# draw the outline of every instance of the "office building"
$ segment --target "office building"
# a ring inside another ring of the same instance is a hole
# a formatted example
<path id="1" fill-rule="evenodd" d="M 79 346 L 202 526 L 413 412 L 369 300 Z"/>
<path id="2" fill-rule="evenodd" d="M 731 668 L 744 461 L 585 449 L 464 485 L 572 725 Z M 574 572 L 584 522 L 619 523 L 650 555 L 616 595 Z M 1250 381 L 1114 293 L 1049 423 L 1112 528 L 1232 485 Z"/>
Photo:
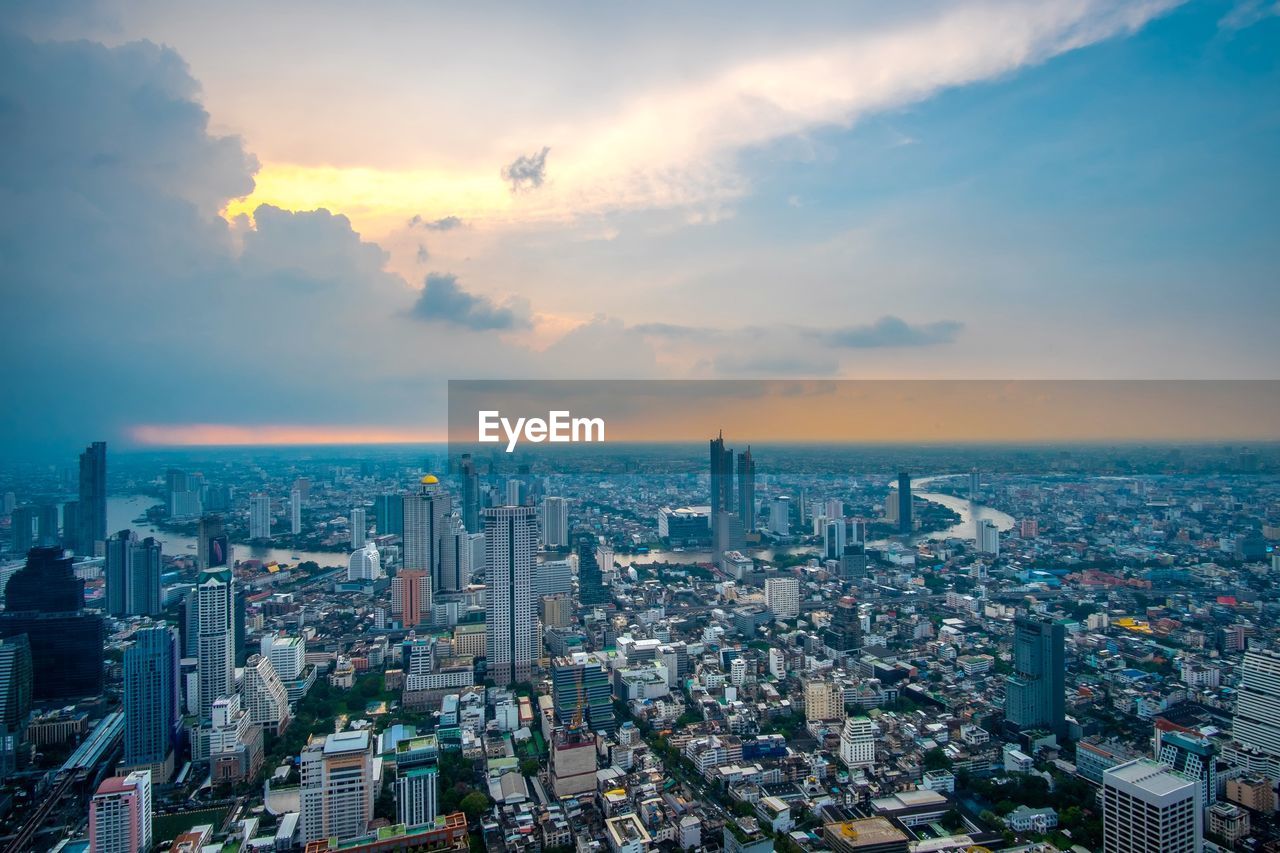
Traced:
<path id="1" fill-rule="evenodd" d="M 382 579 L 385 575 L 382 567 L 380 554 L 373 541 L 367 541 L 349 556 L 347 576 L 347 581 L 374 581 Z"/>
<path id="2" fill-rule="evenodd" d="M 0 616 L 0 637 L 9 638 L 26 633 L 30 644 L 33 672 L 33 697 L 35 701 L 74 699 L 102 694 L 105 629 L 102 617 L 98 613 L 84 611 L 84 581 L 74 575 L 71 556 L 58 547 L 35 547 L 29 551 L 25 565 L 10 577 L 5 591 L 6 609 Z"/>
<path id="3" fill-rule="evenodd" d="M 737 457 L 737 497 L 736 510 L 745 532 L 752 532 L 756 530 L 757 524 L 756 514 L 757 510 L 755 487 L 755 468 L 750 446 L 748 445 L 747 449 Z"/>
<path id="4" fill-rule="evenodd" d="M 286 683 L 301 677 L 305 667 L 306 647 L 305 640 L 300 637 L 285 637 L 274 635 L 266 635 L 260 642 L 260 653 L 271 660 L 272 665 L 279 677 Z"/>
<path id="5" fill-rule="evenodd" d="M 302 840 L 306 842 L 332 838 L 341 841 L 365 834 L 372 817 L 377 793 L 374 776 L 374 744 L 370 731 L 362 730 L 344 732 L 313 738 L 300 756 L 300 817 Z"/>
<path id="6" fill-rule="evenodd" d="M 688 546 L 704 546 L 711 542 L 711 523 L 708 507 L 661 507 L 657 520 L 659 537 L 670 545 L 675 547 Z"/>
<path id="7" fill-rule="evenodd" d="M 811 680 L 804 683 L 804 709 L 806 720 L 836 720 L 845 718 L 844 692 L 841 686 L 830 680 Z"/>
<path id="8" fill-rule="evenodd" d="M 275 669 L 269 657 L 256 654 L 249 657 L 244 668 L 243 681 L 243 706 L 247 713 L 251 724 L 261 726 L 264 733 L 279 734 L 287 728 L 290 720 L 290 711 L 287 690 Z"/>
<path id="9" fill-rule="evenodd" d="M 363 548 L 367 537 L 368 527 L 367 529 L 366 510 L 362 507 L 356 507 L 351 510 L 349 522 L 352 549 L 357 550 Z"/>
<path id="10" fill-rule="evenodd" d="M 470 584 L 472 571 L 471 536 L 467 531 L 460 514 L 452 511 L 444 520 L 440 544 L 440 562 L 439 585 L 435 593 L 460 591 Z"/>
<path id="11" fill-rule="evenodd" d="M 214 701 L 235 693 L 235 636 L 233 622 L 235 615 L 235 582 L 230 568 L 208 569 L 200 574 L 196 587 L 197 623 L 197 663 L 200 721 L 205 724 L 210 720 Z"/>
<path id="12" fill-rule="evenodd" d="M 770 502 L 769 529 L 775 536 L 784 537 L 790 536 L 791 499 L 787 496 L 777 496 Z"/>
<path id="13" fill-rule="evenodd" d="M 611 601 L 611 594 L 604 584 L 601 564 L 598 557 L 598 545 L 595 535 L 583 532 L 577 535 L 578 579 L 578 600 L 584 608 L 606 605 Z"/>
<path id="14" fill-rule="evenodd" d="M 538 534 L 536 512 L 533 507 L 508 506 L 484 509 L 486 556 L 486 654 L 489 677 L 499 686 L 530 680 L 534 658 L 535 600 L 533 593 L 533 568 Z"/>
<path id="15" fill-rule="evenodd" d="M 831 621 L 827 628 L 823 629 L 821 636 L 825 648 L 830 656 L 835 659 L 847 658 L 862 647 L 863 640 L 860 617 L 856 600 L 848 595 L 838 600 L 833 610 Z"/>
<path id="16" fill-rule="evenodd" d="M 910 475 L 904 471 L 898 474 L 898 483 L 897 496 L 898 500 L 897 509 L 897 520 L 899 532 L 905 534 L 910 534 L 913 530 L 911 483 Z"/>
<path id="17" fill-rule="evenodd" d="M 262 493 L 250 495 L 249 535 L 251 539 L 269 539 L 272 534 L 272 516 L 270 496 Z"/>
<path id="18" fill-rule="evenodd" d="M 582 652 L 569 656 L 556 658 L 552 663 L 552 688 L 553 706 L 557 724 L 564 726 L 582 726 L 595 733 L 612 734 L 618 729 L 613 705 L 612 690 L 608 673 L 599 661 L 593 660 Z"/>
<path id="19" fill-rule="evenodd" d="M 844 518 L 832 518 L 824 517 L 822 525 L 823 547 L 824 558 L 830 560 L 839 560 L 843 554 L 846 544 L 846 526 Z"/>
<path id="20" fill-rule="evenodd" d="M 544 497 L 542 508 L 543 538 L 544 546 L 549 549 L 565 547 L 569 544 L 569 502 L 566 498 L 555 496 Z"/>
<path id="21" fill-rule="evenodd" d="M 765 585 L 766 605 L 776 619 L 792 619 L 798 617 L 800 610 L 800 590 L 799 579 L 792 577 L 766 578 Z"/>
<path id="22" fill-rule="evenodd" d="M 374 512 L 374 521 L 377 534 L 386 535 L 403 536 L 404 497 L 399 494 L 383 494 L 375 497 Z"/>
<path id="23" fill-rule="evenodd" d="M 1020 615 L 1014 621 L 1014 673 L 1006 679 L 1005 715 L 1007 720 L 1022 729 L 1046 728 L 1061 736 L 1065 735 L 1065 628 L 1061 623 Z"/>
<path id="24" fill-rule="evenodd" d="M 873 722 L 865 717 L 851 717 L 846 720 L 841 733 L 839 753 L 842 762 L 851 770 L 873 766 L 875 762 L 875 731 Z"/>
<path id="25" fill-rule="evenodd" d="M 146 771 L 154 784 L 166 784 L 174 772 L 174 751 L 180 731 L 178 638 L 173 628 L 165 624 L 150 624 L 135 631 L 131 643 L 125 648 L 123 660 L 123 698 L 125 726 L 122 764 L 125 769 Z"/>
<path id="26" fill-rule="evenodd" d="M 1233 736 L 1245 747 L 1259 751 L 1273 758 L 1280 758 L 1280 654 L 1266 649 L 1250 649 L 1245 652 L 1240 668 L 1241 676 L 1236 701 Z"/>
<path id="27" fill-rule="evenodd" d="M 550 595 L 571 594 L 573 590 L 573 580 L 571 563 L 567 560 L 548 560 L 541 563 L 535 564 L 533 584 L 535 596 L 540 597 Z"/>
<path id="28" fill-rule="evenodd" d="M 92 443 L 79 457 L 79 500 L 75 514 L 78 528 L 72 548 L 79 554 L 97 555 L 101 543 L 105 542 L 107 536 L 106 443 L 100 441 Z"/>
<path id="29" fill-rule="evenodd" d="M 10 526 L 11 538 L 10 553 L 17 557 L 24 557 L 36 543 L 35 533 L 36 511 L 33 507 L 21 506 L 13 509 L 10 514 Z"/>
<path id="30" fill-rule="evenodd" d="M 424 572 L 429 581 L 428 591 L 422 604 L 422 613 L 430 613 L 433 592 L 441 587 L 440 567 L 440 554 L 441 538 L 445 531 L 445 519 L 449 516 L 451 508 L 449 494 L 441 489 L 437 476 L 428 474 L 421 478 L 419 492 L 404 499 L 404 508 L 402 565 L 405 569 Z"/>
<path id="31" fill-rule="evenodd" d="M 462 511 L 461 515 L 464 526 L 468 532 L 473 534 L 482 532 L 479 512 L 480 508 L 480 489 L 479 474 L 473 459 L 469 453 L 464 453 L 461 458 L 460 467 Z"/>
<path id="32" fill-rule="evenodd" d="M 59 508 L 57 504 L 46 504 L 39 507 L 36 511 L 36 536 L 37 544 L 48 546 L 61 544 L 61 539 L 59 531 Z"/>
<path id="33" fill-rule="evenodd" d="M 434 765 L 427 765 L 408 768 L 398 773 L 395 785 L 395 795 L 397 822 L 406 826 L 418 826 L 434 822 L 437 816 L 438 768 Z"/>
<path id="34" fill-rule="evenodd" d="M 159 541 L 151 537 L 141 540 L 130 530 L 122 530 L 108 539 L 105 548 L 106 610 L 112 616 L 151 616 L 161 614 L 161 546 Z"/>
<path id="35" fill-rule="evenodd" d="M 1217 749 L 1209 738 L 1179 731 L 1164 731 L 1158 724 L 1155 730 L 1155 746 L 1154 753 L 1157 760 L 1198 785 L 1202 811 L 1206 813 L 1216 801 L 1218 788 L 1216 771 Z"/>
<path id="36" fill-rule="evenodd" d="M 25 727 L 31 710 L 33 694 L 33 665 L 30 644 L 25 634 L 0 640 L 0 726 L 5 733 L 21 732 Z"/>
<path id="37" fill-rule="evenodd" d="M 540 597 L 540 609 L 539 614 L 543 628 L 566 628 L 573 624 L 573 601 L 570 596 L 563 594 Z"/>
<path id="38" fill-rule="evenodd" d="M 89 853 L 150 853 L 153 845 L 152 822 L 153 812 L 151 776 L 147 773 L 139 771 L 123 776 L 109 777 L 101 782 L 91 800 L 89 818 Z"/>
<path id="39" fill-rule="evenodd" d="M 291 534 L 295 536 L 300 535 L 302 531 L 302 508 L 303 500 L 301 491 L 295 488 L 291 492 L 289 501 L 291 517 Z"/>
<path id="40" fill-rule="evenodd" d="M 1133 853 L 1137 851 L 1155 851 L 1159 853 L 1201 853 L 1203 824 L 1198 785 L 1160 763 L 1142 758 L 1105 770 L 1100 800 L 1103 814 L 1103 853 Z"/>

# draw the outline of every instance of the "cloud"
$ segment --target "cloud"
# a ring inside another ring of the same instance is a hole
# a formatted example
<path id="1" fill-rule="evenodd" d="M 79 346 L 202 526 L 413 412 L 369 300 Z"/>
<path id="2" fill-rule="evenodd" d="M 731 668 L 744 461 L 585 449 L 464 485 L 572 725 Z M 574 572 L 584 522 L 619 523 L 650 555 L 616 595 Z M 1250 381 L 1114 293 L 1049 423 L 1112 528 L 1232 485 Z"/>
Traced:
<path id="1" fill-rule="evenodd" d="M 432 220 L 426 220 L 421 215 L 415 214 L 407 223 L 409 228 L 420 227 L 426 230 L 439 231 L 450 231 L 461 227 L 465 224 L 459 216 L 448 216 Z"/>
<path id="2" fill-rule="evenodd" d="M 1280 16 L 1280 0 L 1238 0 L 1231 10 L 1226 13 L 1219 21 L 1219 28 L 1226 30 L 1237 30 L 1247 28 L 1268 18 Z"/>
<path id="3" fill-rule="evenodd" d="M 500 305 L 485 297 L 470 293 L 462 288 L 453 274 L 427 274 L 424 287 L 410 312 L 419 320 L 449 324 L 474 331 L 526 329 L 532 326 L 527 303 L 513 298 Z"/>
<path id="4" fill-rule="evenodd" d="M 504 181 L 508 182 L 513 193 L 539 188 L 543 185 L 546 175 L 546 161 L 550 148 L 545 146 L 538 152 L 531 155 L 517 157 L 514 161 L 501 170 L 501 175 Z"/>
<path id="5" fill-rule="evenodd" d="M 920 347 L 951 343 L 962 329 L 964 324 L 954 321 L 944 321 L 913 325 L 897 317 L 885 316 L 871 324 L 816 331 L 817 336 L 830 346 L 842 348 Z"/>
<path id="6" fill-rule="evenodd" d="M 430 254 L 426 246 L 422 244 L 419 244 L 416 251 L 416 259 L 419 264 L 424 264 L 429 260 Z"/>

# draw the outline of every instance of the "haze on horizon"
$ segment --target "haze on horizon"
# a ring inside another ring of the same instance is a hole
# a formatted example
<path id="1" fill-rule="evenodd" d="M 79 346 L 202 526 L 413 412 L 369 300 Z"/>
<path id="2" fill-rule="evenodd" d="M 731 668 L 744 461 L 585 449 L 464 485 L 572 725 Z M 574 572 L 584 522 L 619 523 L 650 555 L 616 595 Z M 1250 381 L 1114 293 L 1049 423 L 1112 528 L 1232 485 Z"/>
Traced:
<path id="1" fill-rule="evenodd" d="M 397 3 L 180 6 L 155 2 L 16 3 L 0 24 L 0 274 L 6 330 L 0 341 L 9 414 L 0 424 L 6 455 L 106 439 L 120 444 L 355 443 L 443 437 L 448 378 L 1276 378 L 1280 209 L 1280 22 L 1275 3 L 1069 0 L 974 3 L 739 4 L 503 7 Z"/>

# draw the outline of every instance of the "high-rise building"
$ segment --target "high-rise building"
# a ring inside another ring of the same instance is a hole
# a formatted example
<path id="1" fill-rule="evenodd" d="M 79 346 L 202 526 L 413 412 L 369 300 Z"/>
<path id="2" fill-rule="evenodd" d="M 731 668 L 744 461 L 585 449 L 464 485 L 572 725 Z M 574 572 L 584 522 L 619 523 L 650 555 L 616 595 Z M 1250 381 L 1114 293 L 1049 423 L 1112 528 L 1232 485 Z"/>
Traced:
<path id="1" fill-rule="evenodd" d="M 747 449 L 737 457 L 737 500 L 736 509 L 745 531 L 750 532 L 755 531 L 757 526 L 756 513 L 757 509 L 755 491 L 755 468 L 750 446 L 748 445 Z"/>
<path id="2" fill-rule="evenodd" d="M 610 603 L 611 595 L 605 587 L 597 550 L 598 543 L 595 535 L 581 531 L 577 536 L 578 575 L 578 600 L 585 609 Z"/>
<path id="3" fill-rule="evenodd" d="M 249 535 L 251 539 L 266 539 L 271 537 L 272 520 L 271 499 L 269 495 L 261 493 L 250 495 Z"/>
<path id="4" fill-rule="evenodd" d="M 1065 734 L 1065 629 L 1062 623 L 1020 615 L 1015 619 L 1013 648 L 1014 656 L 1014 673 L 1006 679 L 1005 715 L 1008 720 L 1022 729 L 1046 728 L 1061 736 Z"/>
<path id="5" fill-rule="evenodd" d="M 391 614 L 406 628 L 414 627 L 430 616 L 431 596 L 430 580 L 425 570 L 401 568 L 391 582 L 392 598 Z"/>
<path id="6" fill-rule="evenodd" d="M 31 649 L 26 634 L 0 640 L 0 733 L 7 735 L 24 732 L 32 705 L 33 689 L 33 669 Z"/>
<path id="7" fill-rule="evenodd" d="M 395 795 L 397 822 L 409 827 L 433 823 L 437 815 L 438 768 L 434 764 L 409 768 L 398 773 L 395 785 Z"/>
<path id="8" fill-rule="evenodd" d="M 544 499 L 542 509 L 543 533 L 543 542 L 546 548 L 558 548 L 569 544 L 569 502 L 566 498 L 555 496 L 549 496 Z"/>
<path id="9" fill-rule="evenodd" d="M 100 783 L 90 802 L 89 827 L 89 853 L 150 853 L 153 844 L 152 825 L 153 811 L 151 778 L 149 772 L 139 771 L 123 776 L 108 777 Z"/>
<path id="10" fill-rule="evenodd" d="M 276 635 L 266 635 L 260 642 L 260 654 L 270 659 L 277 674 L 283 681 L 288 682 L 301 678 L 305 666 L 306 648 L 305 640 L 300 637 L 284 637 Z"/>
<path id="11" fill-rule="evenodd" d="M 998 556 L 1000 552 L 1000 543 L 999 530 L 995 522 L 989 519 L 975 519 L 976 537 L 976 547 L 979 552 L 994 556 Z"/>
<path id="12" fill-rule="evenodd" d="M 15 556 L 24 557 L 31 548 L 35 546 L 36 542 L 34 527 L 36 519 L 36 509 L 27 505 L 14 508 L 10 514 L 11 545 L 9 551 Z"/>
<path id="13" fill-rule="evenodd" d="M 776 619 L 792 619 L 798 617 L 800 600 L 799 595 L 800 588 L 798 579 L 793 577 L 778 577 L 765 579 L 765 589 L 766 605 Z"/>
<path id="14" fill-rule="evenodd" d="M 200 721 L 206 724 L 211 718 L 213 704 L 217 699 L 235 694 L 235 641 L 233 621 L 235 617 L 235 580 L 229 568 L 208 569 L 200 574 L 196 587 L 198 631 L 197 646 L 197 663 Z"/>
<path id="15" fill-rule="evenodd" d="M 839 559 L 843 555 L 846 544 L 847 527 L 843 518 L 828 518 L 823 519 L 822 528 L 824 552 L 824 559 Z"/>
<path id="16" fill-rule="evenodd" d="M 300 820 L 303 843 L 331 838 L 341 841 L 364 834 L 373 816 L 376 793 L 374 785 L 374 744 L 369 730 L 343 732 L 313 739 L 301 753 Z"/>
<path id="17" fill-rule="evenodd" d="M 354 550 L 358 550 L 364 546 L 368 532 L 367 528 L 366 511 L 363 507 L 356 507 L 351 510 L 349 523 L 349 527 L 351 535 L 351 546 Z"/>
<path id="18" fill-rule="evenodd" d="M 176 632 L 166 624 L 152 624 L 138 629 L 124 652 L 123 667 L 123 700 L 125 721 L 123 765 L 127 769 L 147 771 L 154 784 L 166 784 L 174 771 L 174 748 L 178 741 L 181 721 L 179 707 L 179 658 Z"/>
<path id="19" fill-rule="evenodd" d="M 709 518 L 712 528 L 712 537 L 714 543 L 716 529 L 722 522 L 721 513 L 735 513 L 733 485 L 734 467 L 734 455 L 732 449 L 725 446 L 722 430 L 717 437 L 709 442 L 710 504 Z"/>
<path id="20" fill-rule="evenodd" d="M 909 534 L 913 531 L 911 480 L 908 472 L 900 472 L 898 478 L 897 499 L 898 497 L 897 518 L 900 533 Z"/>
<path id="21" fill-rule="evenodd" d="M 181 519 L 199 516 L 203 511 L 202 478 L 189 476 L 186 472 L 171 468 L 166 475 L 166 493 L 169 519 Z"/>
<path id="22" fill-rule="evenodd" d="M 480 533 L 480 489 L 479 474 L 470 453 L 464 453 L 461 458 L 460 471 L 462 499 L 462 518 L 464 526 L 469 533 Z"/>
<path id="23" fill-rule="evenodd" d="M 405 569 L 424 571 L 430 582 L 430 591 L 424 602 L 423 612 L 430 613 L 432 594 L 440 585 L 440 547 L 446 519 L 450 513 L 451 503 L 449 494 L 441 489 L 438 477 L 429 474 L 421 477 L 419 493 L 404 498 L 404 510 L 402 564 Z"/>
<path id="24" fill-rule="evenodd" d="M 375 526 L 378 535 L 387 535 L 402 536 L 403 532 L 404 508 L 403 509 L 404 497 L 399 494 L 383 494 L 376 497 L 374 506 Z"/>
<path id="25" fill-rule="evenodd" d="M 845 717 L 845 707 L 842 687 L 832 681 L 826 680 L 811 680 L 804 683 L 804 708 L 806 720 L 837 720 Z"/>
<path id="26" fill-rule="evenodd" d="M 541 563 L 536 563 L 534 569 L 533 589 L 535 597 L 560 594 L 571 594 L 573 589 L 572 574 L 572 567 L 568 560 L 548 560 Z"/>
<path id="27" fill-rule="evenodd" d="M 1164 731 L 1157 725 L 1155 732 L 1156 744 L 1154 754 L 1158 761 L 1198 784 L 1202 812 L 1207 813 L 1217 800 L 1217 748 L 1209 738 L 1179 731 Z"/>
<path id="28" fill-rule="evenodd" d="M 833 658 L 849 657 L 854 652 L 862 647 L 863 640 L 858 606 L 856 600 L 846 595 L 836 602 L 830 625 L 822 631 L 823 645 Z"/>
<path id="29" fill-rule="evenodd" d="M 843 763 L 850 769 L 869 767 L 875 765 L 875 731 L 873 722 L 865 717 L 848 717 L 841 733 L 839 754 Z"/>
<path id="30" fill-rule="evenodd" d="M 302 534 L 302 508 L 303 500 L 301 490 L 296 488 L 291 491 L 289 501 L 290 507 L 291 529 L 291 534 L 295 536 Z"/>
<path id="31" fill-rule="evenodd" d="M 769 529 L 774 535 L 782 537 L 790 536 L 790 523 L 791 501 L 788 496 L 777 496 L 770 503 Z"/>
<path id="32" fill-rule="evenodd" d="M 197 567 L 202 570 L 233 565 L 231 547 L 222 515 L 211 514 L 202 516 L 198 524 Z"/>
<path id="33" fill-rule="evenodd" d="M 107 536 L 106 453 L 106 442 L 93 442 L 79 457 L 79 500 L 77 514 L 78 528 L 75 539 L 76 552 L 92 555 L 97 554 L 98 543 L 104 542 Z"/>
<path id="34" fill-rule="evenodd" d="M 115 616 L 143 616 L 158 615 L 161 611 L 161 546 L 159 541 L 151 537 L 141 540 L 130 530 L 122 530 L 107 540 L 105 549 L 106 605 L 107 612 Z"/>
<path id="35" fill-rule="evenodd" d="M 59 508 L 57 504 L 45 504 L 38 508 L 36 514 L 36 536 L 38 544 L 48 546 L 60 544 L 61 540 L 59 532 Z"/>
<path id="36" fill-rule="evenodd" d="M 598 661 L 592 660 L 583 652 L 571 656 L 556 658 L 552 663 L 552 694 L 554 711 L 557 724 L 563 726 L 580 725 L 593 732 L 611 734 L 616 730 L 617 724 L 612 698 L 612 690 L 608 673 Z"/>
<path id="37" fill-rule="evenodd" d="M 471 570 L 470 535 L 466 529 L 461 516 L 454 511 L 448 515 L 444 521 L 440 544 L 440 581 L 436 592 L 451 592 L 463 589 L 471 582 Z"/>
<path id="38" fill-rule="evenodd" d="M 385 575 L 382 568 L 380 554 L 373 541 L 368 541 L 350 555 L 348 563 L 347 580 L 352 581 L 374 581 L 382 579 Z"/>
<path id="39" fill-rule="evenodd" d="M 84 581 L 74 575 L 71 556 L 58 547 L 35 547 L 29 551 L 26 564 L 10 577 L 5 591 L 6 609 L 0 616 L 0 637 L 9 638 L 26 633 L 30 644 L 33 670 L 33 697 L 36 701 L 70 699 L 102 694 L 105 630 L 102 617 L 95 612 L 84 612 Z"/>
<path id="40" fill-rule="evenodd" d="M 528 506 L 508 506 L 484 509 L 486 556 L 486 655 L 489 675 L 498 686 L 530 680 L 534 658 L 535 602 L 532 582 L 534 559 L 538 537 L 536 509 Z"/>
<path id="41" fill-rule="evenodd" d="M 1197 784 L 1158 762 L 1140 758 L 1105 770 L 1101 798 L 1103 817 L 1103 853 L 1133 853 L 1137 851 L 1154 851 L 1158 853 L 1199 853 L 1202 849 L 1203 821 Z"/>
<path id="42" fill-rule="evenodd" d="M 975 468 L 969 472 L 968 497 L 970 501 L 977 501 L 980 491 L 980 472 Z"/>
<path id="43" fill-rule="evenodd" d="M 1248 649 L 1241 663 L 1241 677 L 1236 699 L 1236 708 L 1232 732 L 1236 740 L 1246 747 L 1259 751 L 1280 760 L 1280 653 L 1264 649 Z"/>
<path id="44" fill-rule="evenodd" d="M 269 657 L 256 654 L 249 657 L 244 668 L 243 685 L 243 705 L 249 716 L 250 723 L 262 727 L 265 733 L 279 734 L 287 728 L 290 720 L 290 712 L 287 690 L 275 669 Z"/>

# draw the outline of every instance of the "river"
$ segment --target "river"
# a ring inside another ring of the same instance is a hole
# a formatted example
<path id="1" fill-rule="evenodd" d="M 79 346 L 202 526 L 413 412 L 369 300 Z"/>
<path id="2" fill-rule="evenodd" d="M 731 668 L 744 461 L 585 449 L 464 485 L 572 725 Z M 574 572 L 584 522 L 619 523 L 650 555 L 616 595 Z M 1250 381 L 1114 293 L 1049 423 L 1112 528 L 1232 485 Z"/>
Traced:
<path id="1" fill-rule="evenodd" d="M 143 495 L 109 497 L 107 503 L 108 532 L 113 533 L 122 529 L 131 529 L 141 537 L 154 537 L 162 543 L 162 553 L 172 556 L 194 556 L 196 552 L 196 542 L 195 538 L 156 528 L 150 522 L 135 522 L 136 518 L 143 516 L 149 508 L 159 503 L 157 499 Z M 238 560 L 254 559 L 291 565 L 304 561 L 313 561 L 323 567 L 341 567 L 346 565 L 348 558 L 345 553 L 300 551 L 251 545 L 244 543 L 234 543 L 234 558 Z"/>

